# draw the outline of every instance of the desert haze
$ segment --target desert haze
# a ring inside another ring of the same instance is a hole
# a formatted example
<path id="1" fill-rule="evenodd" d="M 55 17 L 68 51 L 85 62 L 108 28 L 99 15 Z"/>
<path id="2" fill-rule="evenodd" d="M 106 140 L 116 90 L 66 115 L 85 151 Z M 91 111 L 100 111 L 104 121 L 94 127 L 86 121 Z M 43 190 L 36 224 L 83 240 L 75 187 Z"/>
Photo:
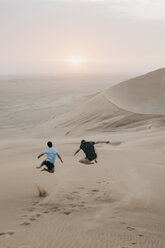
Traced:
<path id="1" fill-rule="evenodd" d="M 0 248 L 123 248 L 135 247 L 140 248 L 165 248 L 165 185 L 164 181 L 165 173 L 165 68 L 157 70 L 134 78 L 123 77 L 110 79 L 103 78 L 73 79 L 35 78 L 6 78 L 0 80 L 0 154 L 1 158 L 0 171 Z M 57 160 L 54 174 L 43 172 L 35 168 L 41 163 L 42 159 L 38 160 L 36 156 L 45 150 L 48 139 L 52 141 L 64 160 L 63 165 Z M 73 154 L 78 148 L 82 139 L 94 141 L 109 140 L 111 144 L 97 144 L 96 148 L 98 155 L 98 163 L 93 165 L 81 165 L 78 160 L 85 155 L 81 152 L 74 158 Z"/>

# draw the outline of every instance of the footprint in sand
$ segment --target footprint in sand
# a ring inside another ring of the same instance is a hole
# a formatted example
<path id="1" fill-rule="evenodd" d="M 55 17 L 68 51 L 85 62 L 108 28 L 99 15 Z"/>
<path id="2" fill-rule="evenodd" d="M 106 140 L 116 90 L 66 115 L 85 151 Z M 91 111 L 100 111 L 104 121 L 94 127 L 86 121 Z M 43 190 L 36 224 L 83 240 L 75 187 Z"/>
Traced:
<path id="1" fill-rule="evenodd" d="M 36 214 L 35 217 L 41 217 L 41 214 Z"/>
<path id="2" fill-rule="evenodd" d="M 136 245 L 138 243 L 134 242 L 131 242 L 132 245 Z"/>
<path id="3" fill-rule="evenodd" d="M 64 211 L 66 212 L 61 212 L 66 215 L 68 215 L 72 213 L 69 211 Z"/>
<path id="4" fill-rule="evenodd" d="M 21 224 L 19 225 L 27 226 L 31 224 L 28 222 L 24 222 Z"/>
<path id="5" fill-rule="evenodd" d="M 47 213 L 46 214 L 51 212 L 47 211 L 44 211 L 43 213 Z"/>
<path id="6" fill-rule="evenodd" d="M 145 235 L 141 234 L 138 234 L 139 237 L 143 237 Z"/>
<path id="7" fill-rule="evenodd" d="M 31 221 L 35 221 L 36 219 L 32 217 L 28 219 Z"/>
<path id="8" fill-rule="evenodd" d="M 92 192 L 96 193 L 94 192 L 99 192 L 99 190 L 98 189 L 94 189 L 90 191 Z"/>
<path id="9" fill-rule="evenodd" d="M 16 233 L 12 231 L 7 231 L 9 232 L 0 232 L 0 236 L 7 235 L 14 235 Z"/>
<path id="10" fill-rule="evenodd" d="M 135 228 L 128 226 L 127 225 L 127 230 L 130 231 L 134 231 L 135 229 Z"/>

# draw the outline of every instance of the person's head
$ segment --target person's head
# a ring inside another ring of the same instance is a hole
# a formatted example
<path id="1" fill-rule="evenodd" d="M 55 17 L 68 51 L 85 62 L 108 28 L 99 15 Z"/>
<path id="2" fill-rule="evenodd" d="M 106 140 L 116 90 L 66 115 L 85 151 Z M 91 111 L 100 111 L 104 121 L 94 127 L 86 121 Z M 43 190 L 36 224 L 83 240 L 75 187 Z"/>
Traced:
<path id="1" fill-rule="evenodd" d="M 48 141 L 47 144 L 50 149 L 53 145 L 51 141 Z"/>
<path id="2" fill-rule="evenodd" d="M 85 143 L 86 141 L 85 140 L 81 140 L 81 144 Z"/>

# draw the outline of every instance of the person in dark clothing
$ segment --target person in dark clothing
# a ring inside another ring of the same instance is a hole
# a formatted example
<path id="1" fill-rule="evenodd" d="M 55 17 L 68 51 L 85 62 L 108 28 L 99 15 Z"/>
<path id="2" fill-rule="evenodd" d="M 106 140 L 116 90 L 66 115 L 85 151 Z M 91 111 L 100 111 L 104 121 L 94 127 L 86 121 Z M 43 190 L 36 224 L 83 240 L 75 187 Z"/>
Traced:
<path id="1" fill-rule="evenodd" d="M 80 147 L 74 154 L 74 156 L 81 150 L 85 153 L 86 157 L 79 160 L 80 163 L 88 164 L 92 164 L 97 163 L 97 154 L 96 154 L 94 145 L 96 144 L 103 143 L 109 144 L 111 142 L 107 141 L 96 141 L 98 142 L 88 141 L 82 140 L 80 146 Z"/>

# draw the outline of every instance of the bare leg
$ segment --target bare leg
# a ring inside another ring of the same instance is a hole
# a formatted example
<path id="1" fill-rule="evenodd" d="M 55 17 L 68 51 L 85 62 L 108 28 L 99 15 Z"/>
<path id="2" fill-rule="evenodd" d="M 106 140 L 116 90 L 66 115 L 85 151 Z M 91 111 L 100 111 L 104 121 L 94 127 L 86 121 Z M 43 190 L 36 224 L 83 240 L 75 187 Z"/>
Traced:
<path id="1" fill-rule="evenodd" d="M 44 164 L 43 165 L 44 162 L 44 160 L 41 164 L 41 165 L 36 167 L 37 169 L 41 168 Z"/>
<path id="2" fill-rule="evenodd" d="M 96 159 L 95 158 L 95 163 L 98 163 Z"/>
<path id="3" fill-rule="evenodd" d="M 54 167 L 52 170 L 46 169 L 48 168 L 44 168 L 40 171 L 46 171 L 50 173 L 54 173 Z"/>

